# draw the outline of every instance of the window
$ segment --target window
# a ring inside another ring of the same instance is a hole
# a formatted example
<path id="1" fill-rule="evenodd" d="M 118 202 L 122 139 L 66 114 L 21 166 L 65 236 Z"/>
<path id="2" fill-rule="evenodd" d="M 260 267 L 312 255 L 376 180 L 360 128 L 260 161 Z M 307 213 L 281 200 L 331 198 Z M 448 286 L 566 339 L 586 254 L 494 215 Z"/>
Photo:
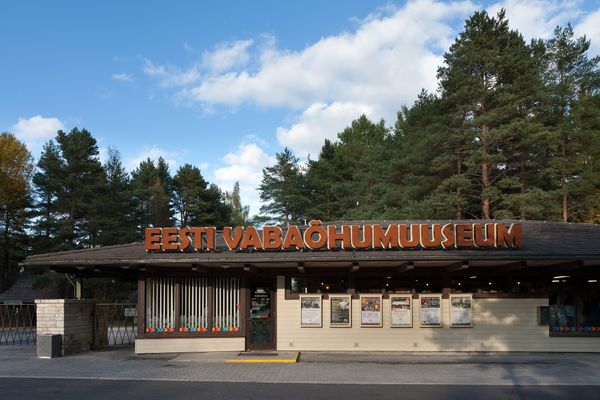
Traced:
<path id="1" fill-rule="evenodd" d="M 549 289 L 549 321 L 550 331 L 553 335 L 570 334 L 575 333 L 579 335 L 584 334 L 590 334 L 595 335 L 600 334 L 600 288 L 597 277 L 585 275 L 578 276 L 560 275 L 555 275 L 552 280 L 552 284 Z"/>
<path id="2" fill-rule="evenodd" d="M 147 277 L 146 282 L 146 314 L 145 333 L 191 332 L 195 333 L 216 332 L 238 332 L 240 327 L 240 278 L 178 277 Z"/>
<path id="3" fill-rule="evenodd" d="M 562 282 L 556 278 L 556 283 L 550 287 L 549 292 L 550 330 L 554 332 L 563 332 L 576 331 L 577 329 L 576 297 L 575 288 L 567 279 L 563 279 Z"/>
<path id="4" fill-rule="evenodd" d="M 290 277 L 289 283 L 290 293 L 295 294 L 318 293 L 346 293 L 348 288 L 347 278 L 343 277 Z"/>

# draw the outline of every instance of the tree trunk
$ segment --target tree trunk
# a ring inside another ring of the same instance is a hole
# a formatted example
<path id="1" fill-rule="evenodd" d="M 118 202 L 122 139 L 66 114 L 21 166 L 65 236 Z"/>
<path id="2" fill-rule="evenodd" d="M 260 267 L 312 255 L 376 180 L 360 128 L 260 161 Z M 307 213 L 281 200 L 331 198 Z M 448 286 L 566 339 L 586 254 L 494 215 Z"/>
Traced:
<path id="1" fill-rule="evenodd" d="M 525 206 L 524 196 L 526 193 L 525 175 L 526 167 L 526 163 L 525 158 L 523 153 L 521 153 L 520 158 L 520 171 L 519 175 L 520 183 L 520 192 L 522 196 L 520 203 L 520 219 L 525 221 L 526 217 Z"/>
<path id="2" fill-rule="evenodd" d="M 489 144 L 488 142 L 489 128 L 487 124 L 481 125 L 481 143 L 482 159 L 481 163 L 482 181 L 482 191 L 485 192 L 490 187 L 489 164 L 488 153 L 489 155 Z M 487 194 L 482 194 L 482 215 L 484 219 L 490 219 L 490 200 Z"/>
<path id="3" fill-rule="evenodd" d="M 562 190 L 562 217 L 564 222 L 568 222 L 568 192 L 567 188 L 566 165 L 566 145 L 564 139 L 561 144 L 562 156 L 563 160 L 562 161 L 561 180 Z"/>
<path id="4" fill-rule="evenodd" d="M 462 211 L 460 203 L 461 197 L 462 196 L 461 189 L 460 187 L 457 187 L 456 192 L 456 214 L 455 216 L 457 220 L 458 220 L 462 219 Z M 457 158 L 457 175 L 460 175 L 462 172 L 462 161 L 460 153 L 460 146 L 457 146 L 456 152 Z"/>
<path id="5" fill-rule="evenodd" d="M 10 219 L 8 209 L 5 214 L 5 225 L 3 234 L 3 238 L 4 246 L 3 244 L 2 265 L 2 271 L 0 288 L 2 292 L 7 289 L 8 270 L 9 254 L 9 243 L 8 239 L 9 233 L 9 221 Z"/>

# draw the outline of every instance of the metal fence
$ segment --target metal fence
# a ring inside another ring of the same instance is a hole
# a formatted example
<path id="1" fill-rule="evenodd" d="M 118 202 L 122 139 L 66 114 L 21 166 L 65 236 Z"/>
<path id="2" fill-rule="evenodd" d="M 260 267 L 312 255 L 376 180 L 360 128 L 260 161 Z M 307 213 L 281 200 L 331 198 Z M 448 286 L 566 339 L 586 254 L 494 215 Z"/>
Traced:
<path id="1" fill-rule="evenodd" d="M 36 343 L 36 304 L 0 304 L 0 345 L 32 345 Z"/>
<path id="2" fill-rule="evenodd" d="M 93 348 L 100 348 L 109 346 L 134 345 L 137 328 L 137 305 L 134 303 L 99 303 L 95 305 L 94 322 L 94 333 Z"/>

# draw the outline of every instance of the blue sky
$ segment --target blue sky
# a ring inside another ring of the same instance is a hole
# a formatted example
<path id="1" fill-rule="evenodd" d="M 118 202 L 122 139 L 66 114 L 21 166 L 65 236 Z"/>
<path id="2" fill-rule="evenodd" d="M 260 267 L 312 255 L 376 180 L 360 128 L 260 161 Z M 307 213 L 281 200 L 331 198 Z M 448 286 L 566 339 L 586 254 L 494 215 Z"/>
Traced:
<path id="1" fill-rule="evenodd" d="M 206 179 L 229 191 L 235 181 L 240 181 L 243 199 L 255 214 L 260 206 L 256 189 L 264 166 L 271 164 L 275 153 L 288 146 L 303 158 L 316 155 L 324 139 L 332 138 L 362 112 L 374 119 L 384 118 L 389 126 L 394 124 L 395 112 L 404 104 L 411 104 L 421 88 L 436 90 L 435 72 L 443 54 L 462 27 L 464 19 L 479 8 L 494 12 L 504 6 L 513 28 L 519 29 L 526 38 L 550 36 L 555 25 L 571 22 L 577 34 L 592 39 L 591 54 L 600 54 L 600 0 L 414 1 L 405 2 L 363 1 L 257 1 L 188 2 L 110 1 L 25 1 L 2 2 L 0 32 L 0 131 L 12 131 L 27 144 L 36 159 L 44 142 L 54 137 L 57 129 L 86 128 L 97 138 L 103 156 L 110 145 L 118 149 L 129 171 L 145 158 L 163 156 L 170 164 L 172 173 L 186 161 L 200 167 Z"/>

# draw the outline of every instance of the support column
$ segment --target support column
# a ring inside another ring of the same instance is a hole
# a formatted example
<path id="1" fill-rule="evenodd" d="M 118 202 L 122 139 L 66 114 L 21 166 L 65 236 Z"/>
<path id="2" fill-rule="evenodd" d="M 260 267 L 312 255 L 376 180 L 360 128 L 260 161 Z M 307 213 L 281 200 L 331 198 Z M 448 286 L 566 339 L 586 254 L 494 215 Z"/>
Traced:
<path id="1" fill-rule="evenodd" d="M 62 355 L 66 355 L 91 350 L 93 342 L 94 310 L 96 300 L 54 299 L 36 299 L 37 335 L 46 334 L 58 334 L 62 336 Z"/>

